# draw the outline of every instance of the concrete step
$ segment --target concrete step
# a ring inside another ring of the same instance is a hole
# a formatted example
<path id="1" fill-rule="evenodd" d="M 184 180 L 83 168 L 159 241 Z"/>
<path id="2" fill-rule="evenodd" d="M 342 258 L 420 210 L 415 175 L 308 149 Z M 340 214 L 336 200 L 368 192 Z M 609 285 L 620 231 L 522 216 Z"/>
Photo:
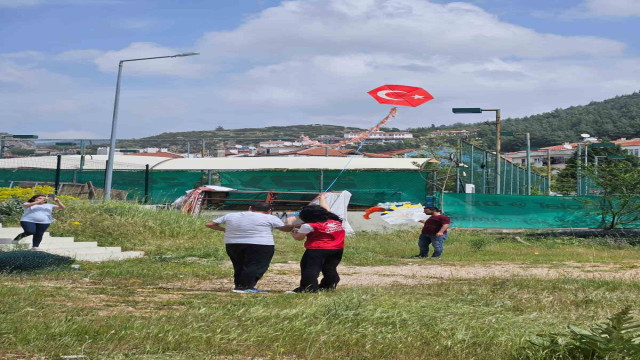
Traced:
<path id="1" fill-rule="evenodd" d="M 126 260 L 127 259 L 143 257 L 145 252 L 137 251 L 115 252 L 93 253 L 89 252 L 59 251 L 54 251 L 46 251 L 48 252 L 63 256 L 67 256 L 75 259 L 81 261 L 99 262 L 104 261 Z"/>
<path id="2" fill-rule="evenodd" d="M 46 232 L 40 245 L 40 251 L 44 251 L 53 254 L 75 258 L 77 260 L 94 262 L 123 260 L 145 256 L 143 251 L 128 251 L 122 252 L 121 247 L 100 247 L 97 242 L 75 242 L 74 237 L 52 237 L 49 232 Z M 19 249 L 27 249 L 31 248 L 32 238 L 28 237 L 21 240 L 16 245 L 12 241 L 17 235 L 23 232 L 22 228 L 15 227 L 11 228 L 2 228 L 0 223 L 0 251 L 7 251 Z"/>

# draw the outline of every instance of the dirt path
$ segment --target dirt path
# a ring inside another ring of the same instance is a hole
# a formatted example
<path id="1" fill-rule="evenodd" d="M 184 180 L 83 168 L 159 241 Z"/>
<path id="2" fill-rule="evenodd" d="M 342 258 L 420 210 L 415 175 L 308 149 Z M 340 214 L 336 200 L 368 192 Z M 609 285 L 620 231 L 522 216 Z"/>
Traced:
<path id="1" fill-rule="evenodd" d="M 586 264 L 571 263 L 548 266 L 535 266 L 505 263 L 481 265 L 462 266 L 458 265 L 442 265 L 437 264 L 418 265 L 373 266 L 369 267 L 355 266 L 342 266 L 338 268 L 341 278 L 340 286 L 385 286 L 426 284 L 451 279 L 498 278 L 529 277 L 551 279 L 556 278 L 611 279 L 640 280 L 640 265 L 623 267 L 612 265 Z M 260 288 L 278 291 L 291 289 L 297 286 L 299 279 L 299 265 L 294 262 L 284 264 L 272 264 L 268 272 L 260 282 Z M 189 280 L 164 284 L 162 287 L 177 289 L 184 288 L 214 291 L 228 289 L 233 286 L 231 279 L 221 279 L 214 282 L 208 281 L 204 283 L 199 281 Z"/>

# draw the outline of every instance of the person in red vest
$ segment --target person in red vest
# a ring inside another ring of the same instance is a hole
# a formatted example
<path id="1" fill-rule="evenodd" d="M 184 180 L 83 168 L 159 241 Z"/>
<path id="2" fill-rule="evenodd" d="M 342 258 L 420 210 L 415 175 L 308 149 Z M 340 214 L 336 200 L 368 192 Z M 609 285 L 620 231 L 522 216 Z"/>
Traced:
<path id="1" fill-rule="evenodd" d="M 447 230 L 450 225 L 450 219 L 448 216 L 442 215 L 439 209 L 435 207 L 424 207 L 424 213 L 431 216 L 426 220 L 420 220 L 424 225 L 418 243 L 420 253 L 413 257 L 424 258 L 428 257 L 430 244 L 434 247 L 434 251 L 431 258 L 440 258 L 444 248 L 444 242 L 448 236 Z"/>
<path id="2" fill-rule="evenodd" d="M 305 206 L 297 216 L 305 223 L 291 233 L 295 240 L 306 240 L 304 244 L 306 249 L 300 262 L 301 272 L 300 287 L 286 293 L 315 292 L 322 290 L 334 290 L 341 279 L 336 269 L 342 259 L 344 246 L 345 231 L 342 225 L 342 219 L 331 211 L 323 193 L 319 197 L 319 205 L 313 205 Z M 323 276 L 322 280 L 318 284 L 318 277 L 321 271 Z"/>

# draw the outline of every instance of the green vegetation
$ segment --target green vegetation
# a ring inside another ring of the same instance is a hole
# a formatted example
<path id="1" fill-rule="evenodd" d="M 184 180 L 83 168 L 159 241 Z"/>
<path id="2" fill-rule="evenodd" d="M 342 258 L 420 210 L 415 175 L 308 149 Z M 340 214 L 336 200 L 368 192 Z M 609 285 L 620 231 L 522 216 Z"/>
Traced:
<path id="1" fill-rule="evenodd" d="M 224 254 L 221 233 L 204 228 L 205 217 L 192 217 L 171 211 L 143 209 L 136 205 L 117 203 L 90 204 L 80 201 L 72 202 L 51 227 L 52 234 L 74 236 L 80 241 L 100 241 L 100 245 L 147 251 L 148 257 L 119 262 L 80 263 L 80 269 L 58 268 L 0 275 L 0 358 L 56 358 L 73 354 L 102 359 L 212 359 L 219 358 L 312 359 L 517 359 L 545 359 L 545 349 L 529 344 L 539 334 L 558 333 L 569 324 L 588 329 L 596 321 L 610 316 L 627 305 L 637 303 L 640 287 L 637 279 L 597 277 L 588 273 L 580 279 L 569 275 L 585 266 L 598 266 L 605 274 L 637 270 L 640 249 L 625 245 L 611 245 L 570 238 L 537 238 L 520 235 L 530 245 L 517 241 L 513 235 L 453 230 L 446 243 L 444 260 L 410 259 L 416 252 L 417 229 L 387 233 L 361 233 L 349 238 L 342 272 L 348 273 L 352 266 L 391 266 L 414 269 L 453 269 L 445 276 L 426 278 L 409 273 L 405 280 L 422 280 L 414 283 L 379 284 L 371 281 L 341 285 L 335 293 L 286 295 L 278 291 L 256 296 L 229 293 L 231 268 Z M 277 249 L 274 264 L 263 281 L 271 291 L 295 286 L 298 266 L 286 262 L 300 260 L 303 245 L 288 234 L 276 232 Z M 500 269 L 520 265 L 524 270 L 542 266 L 567 272 L 558 278 L 495 275 L 479 276 L 473 272 L 492 265 Z M 452 270 L 470 268 L 470 277 L 458 276 Z M 487 239 L 480 247 L 472 244 L 479 238 Z M 380 268 L 378 277 L 392 276 Z"/>
<path id="2" fill-rule="evenodd" d="M 519 118 L 507 118 L 502 120 L 502 131 L 517 132 L 531 132 L 531 147 L 541 147 L 561 144 L 565 142 L 575 142 L 580 140 L 580 134 L 585 133 L 601 138 L 616 139 L 622 137 L 632 138 L 640 136 L 640 91 L 629 95 L 619 96 L 599 102 L 592 102 L 587 105 L 570 107 L 565 109 L 557 109 L 550 112 Z M 491 117 L 486 117 L 487 122 L 470 124 L 457 123 L 449 126 L 431 127 L 408 129 L 416 136 L 423 136 L 435 130 L 451 130 L 474 129 L 478 130 L 476 137 L 481 139 L 485 147 L 491 148 L 495 142 L 495 136 L 491 134 L 495 129 L 495 120 Z M 521 150 L 526 146 L 524 136 L 502 137 L 502 150 L 506 152 Z"/>
<path id="3" fill-rule="evenodd" d="M 627 306 L 609 318 L 607 323 L 598 324 L 587 330 L 582 328 L 570 325 L 568 327 L 568 334 L 554 333 L 532 340 L 532 344 L 540 348 L 533 351 L 534 358 L 539 358 L 540 349 L 546 359 L 632 359 L 640 356 L 640 322 L 635 321 L 631 315 L 631 307 Z"/>

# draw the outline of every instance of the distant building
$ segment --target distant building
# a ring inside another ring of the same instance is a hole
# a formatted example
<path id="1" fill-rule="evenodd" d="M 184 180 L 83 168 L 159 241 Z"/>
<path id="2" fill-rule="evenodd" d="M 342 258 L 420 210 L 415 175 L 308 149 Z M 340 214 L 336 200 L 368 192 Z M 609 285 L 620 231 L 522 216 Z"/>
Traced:
<path id="1" fill-rule="evenodd" d="M 393 140 L 410 139 L 414 138 L 412 134 L 408 132 L 392 132 L 374 131 L 366 138 L 369 139 Z M 344 134 L 344 139 L 350 139 L 358 137 L 362 132 L 348 132 Z"/>
<path id="2" fill-rule="evenodd" d="M 617 144 L 623 149 L 628 150 L 629 154 L 633 155 L 637 157 L 640 157 L 640 138 L 636 138 L 627 140 L 626 138 L 622 138 L 617 140 L 612 141 L 612 142 Z"/>
<path id="3" fill-rule="evenodd" d="M 531 162 L 531 166 L 542 167 L 547 167 L 547 149 L 549 150 L 551 158 L 551 168 L 559 170 L 565 168 L 568 161 L 576 150 L 578 145 L 593 144 L 593 140 L 585 143 L 565 143 L 561 145 L 556 145 L 548 147 L 544 147 L 530 152 Z M 640 157 L 640 138 L 629 139 L 622 138 L 611 142 L 619 145 L 621 148 L 626 150 L 632 155 Z M 515 164 L 526 166 L 526 150 L 502 154 L 503 156 L 510 159 Z"/>
<path id="4" fill-rule="evenodd" d="M 434 131 L 429 134 L 430 137 L 445 136 L 468 136 L 473 135 L 477 133 L 477 130 L 436 130 L 438 131 Z"/>

